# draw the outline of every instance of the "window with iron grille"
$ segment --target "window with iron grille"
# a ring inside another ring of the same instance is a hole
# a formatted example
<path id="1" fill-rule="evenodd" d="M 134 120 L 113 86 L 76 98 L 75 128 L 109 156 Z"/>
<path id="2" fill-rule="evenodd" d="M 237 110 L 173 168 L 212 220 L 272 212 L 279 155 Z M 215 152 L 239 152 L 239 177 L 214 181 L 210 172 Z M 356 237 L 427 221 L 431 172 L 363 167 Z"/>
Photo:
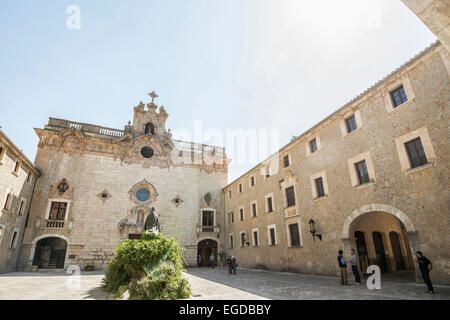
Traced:
<path id="1" fill-rule="evenodd" d="M 404 88 L 402 86 L 394 90 L 390 93 L 391 95 L 392 100 L 395 108 L 404 103 L 408 101 L 407 98 Z"/>
<path id="2" fill-rule="evenodd" d="M 315 179 L 316 188 L 317 192 L 317 198 L 325 196 L 324 188 L 323 184 L 323 180 L 322 177 L 318 177 L 320 178 Z"/>
<path id="3" fill-rule="evenodd" d="M 294 186 L 292 186 L 285 189 L 286 197 L 286 201 L 287 207 L 290 207 L 295 206 L 295 195 Z"/>
<path id="4" fill-rule="evenodd" d="M 405 147 L 408 154 L 409 159 L 411 167 L 412 168 L 414 168 L 425 164 L 428 163 L 420 138 L 417 138 L 405 143 Z"/>
<path id="5" fill-rule="evenodd" d="M 357 125 L 355 117 L 355 115 L 352 115 L 352 116 L 346 119 L 345 121 L 346 123 L 347 133 L 349 133 L 357 129 Z"/>
<path id="6" fill-rule="evenodd" d="M 366 163 L 364 159 L 363 161 L 356 163 L 355 162 L 356 173 L 357 171 L 358 180 L 360 185 L 362 184 L 369 183 L 370 181 L 369 175 L 367 169 Z"/>
<path id="7" fill-rule="evenodd" d="M 289 225 L 290 238 L 291 242 L 291 247 L 299 247 L 300 245 L 300 239 L 299 234 L 298 223 L 293 224 Z"/>
<path id="8" fill-rule="evenodd" d="M 309 144 L 310 148 L 310 152 L 313 153 L 317 151 L 317 143 L 316 139 L 314 139 L 310 141 Z"/>

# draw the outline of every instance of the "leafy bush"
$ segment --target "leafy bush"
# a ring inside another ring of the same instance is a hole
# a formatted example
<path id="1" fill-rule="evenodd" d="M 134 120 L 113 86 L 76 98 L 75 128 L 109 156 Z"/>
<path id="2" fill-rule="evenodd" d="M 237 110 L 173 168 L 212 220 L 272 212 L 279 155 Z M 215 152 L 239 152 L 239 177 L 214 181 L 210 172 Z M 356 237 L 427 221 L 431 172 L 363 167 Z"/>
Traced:
<path id="1" fill-rule="evenodd" d="M 181 270 L 179 270 L 170 262 L 163 262 L 158 265 L 148 274 L 136 282 L 132 282 L 130 285 L 130 297 L 137 299 L 155 300 L 158 299 L 173 299 L 188 298 L 191 294 L 188 282 L 187 280 L 182 278 Z"/>
<path id="2" fill-rule="evenodd" d="M 130 289 L 130 298 L 135 299 L 173 299 L 189 297 L 190 293 L 188 282 L 182 278 L 183 262 L 182 250 L 173 238 L 167 238 L 160 234 L 149 233 L 145 232 L 140 240 L 124 240 L 117 248 L 117 254 L 107 267 L 103 281 L 103 286 L 104 290 L 118 298 L 122 296 L 126 289 Z"/>

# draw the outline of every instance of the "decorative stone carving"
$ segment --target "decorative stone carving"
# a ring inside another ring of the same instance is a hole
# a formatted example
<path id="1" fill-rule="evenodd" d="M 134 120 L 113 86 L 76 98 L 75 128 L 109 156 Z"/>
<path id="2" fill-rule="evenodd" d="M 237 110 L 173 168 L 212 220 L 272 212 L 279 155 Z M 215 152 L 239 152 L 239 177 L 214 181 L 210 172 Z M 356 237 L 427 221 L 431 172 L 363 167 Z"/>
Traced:
<path id="1" fill-rule="evenodd" d="M 217 203 L 215 198 L 212 193 L 208 192 L 205 195 L 204 194 L 200 200 L 200 208 L 208 208 L 217 209 Z"/>
<path id="2" fill-rule="evenodd" d="M 104 202 L 113 196 L 105 189 L 96 196 L 100 198 L 100 200 L 102 200 Z"/>
<path id="3" fill-rule="evenodd" d="M 158 194 L 154 186 L 146 180 L 145 179 L 140 182 L 134 185 L 130 191 L 129 190 L 130 199 L 139 205 L 144 206 L 148 205 L 154 202 L 157 198 Z M 139 199 L 137 195 L 137 191 L 141 189 L 146 189 L 150 192 L 148 199 L 143 198 Z"/>
<path id="4" fill-rule="evenodd" d="M 177 208 L 184 202 L 178 194 L 174 199 L 171 200 L 171 201 Z"/>

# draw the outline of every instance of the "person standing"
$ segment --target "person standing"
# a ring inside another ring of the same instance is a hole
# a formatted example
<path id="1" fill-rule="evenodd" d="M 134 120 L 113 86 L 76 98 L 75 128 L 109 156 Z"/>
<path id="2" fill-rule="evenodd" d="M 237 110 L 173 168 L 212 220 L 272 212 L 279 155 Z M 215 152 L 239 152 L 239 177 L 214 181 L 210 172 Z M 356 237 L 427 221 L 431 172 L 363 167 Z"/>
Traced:
<path id="1" fill-rule="evenodd" d="M 337 258 L 339 267 L 341 272 L 341 284 L 343 285 L 347 285 L 347 271 L 346 267 L 347 267 L 345 259 L 343 256 L 343 250 L 339 250 L 338 253 L 339 254 Z"/>
<path id="2" fill-rule="evenodd" d="M 236 258 L 233 256 L 231 260 L 232 269 L 232 273 L 235 274 L 236 274 L 236 270 L 238 265 L 237 262 Z"/>
<path id="3" fill-rule="evenodd" d="M 198 266 L 201 267 L 202 265 L 202 258 L 200 254 L 198 256 Z"/>
<path id="4" fill-rule="evenodd" d="M 358 270 L 357 261 L 357 257 L 354 249 L 351 249 L 350 252 L 350 262 L 351 266 L 355 279 L 356 284 L 360 285 L 361 284 L 360 275 Z"/>
<path id="5" fill-rule="evenodd" d="M 416 262 L 418 263 L 421 274 L 424 281 L 427 286 L 428 290 L 427 293 L 432 294 L 434 293 L 434 291 L 429 274 L 432 269 L 432 264 L 430 260 L 424 256 L 423 255 L 421 251 L 417 251 L 416 254 L 417 259 Z"/>
<path id="6" fill-rule="evenodd" d="M 232 261 L 231 256 L 228 256 L 227 261 L 226 259 L 226 263 L 228 268 L 228 273 L 231 274 L 232 272 L 232 264 L 231 266 Z"/>
<path id="7" fill-rule="evenodd" d="M 216 267 L 215 266 L 215 257 L 213 253 L 212 253 L 209 259 L 209 263 L 212 268 Z"/>

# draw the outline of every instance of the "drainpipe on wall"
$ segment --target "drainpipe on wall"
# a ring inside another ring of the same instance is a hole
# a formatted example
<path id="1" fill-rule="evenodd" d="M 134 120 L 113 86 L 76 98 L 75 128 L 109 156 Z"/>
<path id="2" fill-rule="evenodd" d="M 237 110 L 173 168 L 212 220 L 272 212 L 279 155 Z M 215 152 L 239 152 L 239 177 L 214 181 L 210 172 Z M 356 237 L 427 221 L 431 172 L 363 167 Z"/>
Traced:
<path id="1" fill-rule="evenodd" d="M 25 223 L 22 232 L 20 244 L 19 248 L 19 252 L 18 257 L 16 263 L 16 271 L 17 269 L 17 264 L 19 260 L 20 256 L 20 252 L 21 252 L 26 229 L 28 225 L 28 222 L 32 204 L 36 184 L 39 177 L 37 174 L 36 177 L 34 180 L 34 181 L 31 194 L 30 199 L 29 207 L 28 208 Z"/>

